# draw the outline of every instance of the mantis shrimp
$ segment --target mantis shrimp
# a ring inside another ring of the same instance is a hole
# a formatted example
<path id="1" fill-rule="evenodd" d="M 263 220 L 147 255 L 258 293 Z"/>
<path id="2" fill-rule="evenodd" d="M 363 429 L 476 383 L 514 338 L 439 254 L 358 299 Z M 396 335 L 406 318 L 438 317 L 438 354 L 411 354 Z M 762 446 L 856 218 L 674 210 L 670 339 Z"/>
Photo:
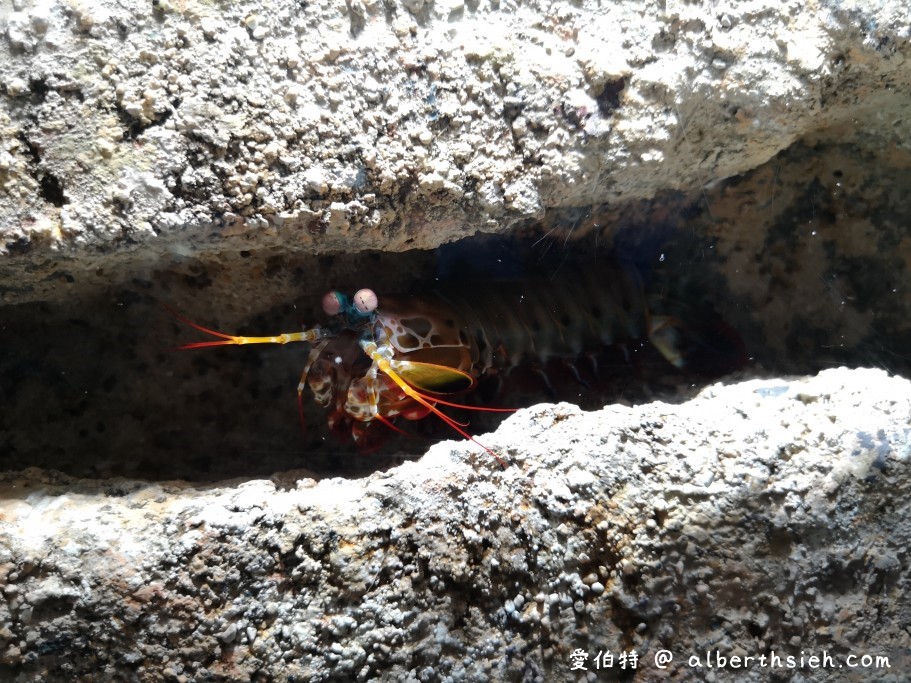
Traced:
<path id="1" fill-rule="evenodd" d="M 573 363 L 586 354 L 593 364 L 597 349 L 647 340 L 671 366 L 683 370 L 702 349 L 713 347 L 704 330 L 692 328 L 676 317 L 651 314 L 637 273 L 631 268 L 612 265 L 593 271 L 578 271 L 560 279 L 543 282 L 500 282 L 475 292 L 465 287 L 441 287 L 423 296 L 378 296 L 370 289 L 361 289 L 352 296 L 332 290 L 323 297 L 322 306 L 329 322 L 299 331 L 267 336 L 234 336 L 207 328 L 177 315 L 180 320 L 215 339 L 184 344 L 178 348 L 191 349 L 228 345 L 308 343 L 312 345 L 297 388 L 298 406 L 303 421 L 303 394 L 309 387 L 317 404 L 329 409 L 329 428 L 349 427 L 356 442 L 370 423 L 378 422 L 395 431 L 406 433 L 395 424 L 396 419 L 419 420 L 433 414 L 460 435 L 480 445 L 504 468 L 504 459 L 470 435 L 464 425 L 442 411 L 442 406 L 494 412 L 511 412 L 515 409 L 471 406 L 449 400 L 452 395 L 472 391 L 481 379 L 493 378 L 503 382 L 518 365 L 531 365 L 548 389 L 547 363 L 557 358 L 583 386 L 585 382 Z M 723 326 L 724 343 L 730 369 L 742 365 L 742 343 L 735 331 Z"/>

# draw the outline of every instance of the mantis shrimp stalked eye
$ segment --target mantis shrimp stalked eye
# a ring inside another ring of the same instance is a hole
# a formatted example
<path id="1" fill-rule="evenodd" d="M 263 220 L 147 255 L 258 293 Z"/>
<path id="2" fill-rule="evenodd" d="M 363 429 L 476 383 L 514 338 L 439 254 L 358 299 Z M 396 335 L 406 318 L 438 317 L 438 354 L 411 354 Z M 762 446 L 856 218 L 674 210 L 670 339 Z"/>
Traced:
<path id="1" fill-rule="evenodd" d="M 585 385 L 576 362 L 582 357 L 595 366 L 598 351 L 607 347 L 634 348 L 647 343 L 672 367 L 716 375 L 742 367 L 747 357 L 740 336 L 719 320 L 707 325 L 690 325 L 676 317 L 651 314 L 636 270 L 612 264 L 592 270 L 577 271 L 559 279 L 441 287 L 417 296 L 377 296 L 371 289 L 361 289 L 352 296 L 332 290 L 321 299 L 328 322 L 301 331 L 254 337 L 230 335 L 203 327 L 176 314 L 181 321 L 217 339 L 184 344 L 178 348 L 191 349 L 226 345 L 308 343 L 311 347 L 298 386 L 298 406 L 303 420 L 303 395 L 309 387 L 317 404 L 328 409 L 328 423 L 333 430 L 346 429 L 359 441 L 370 424 L 378 423 L 402 433 L 398 420 L 420 420 L 433 414 L 460 435 L 478 444 L 505 467 L 504 459 L 470 435 L 464 425 L 443 411 L 444 406 L 493 412 L 511 412 L 515 409 L 471 406 L 451 400 L 476 388 L 479 380 L 505 383 L 518 366 L 528 367 L 554 397 L 547 370 L 555 360 L 581 385 Z"/>

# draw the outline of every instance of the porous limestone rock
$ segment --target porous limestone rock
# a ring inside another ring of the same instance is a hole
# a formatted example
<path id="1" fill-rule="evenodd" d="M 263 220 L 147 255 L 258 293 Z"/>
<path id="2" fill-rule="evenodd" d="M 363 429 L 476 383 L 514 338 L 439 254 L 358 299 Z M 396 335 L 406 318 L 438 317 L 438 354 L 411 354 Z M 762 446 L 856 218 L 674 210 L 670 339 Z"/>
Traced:
<path id="1" fill-rule="evenodd" d="M 0 9 L 0 444 L 0 676 L 17 680 L 577 680 L 587 673 L 604 679 L 762 681 L 794 672 L 732 657 L 830 655 L 839 669 L 796 668 L 803 681 L 905 680 L 911 618 L 907 605 L 909 382 L 872 370 L 832 370 L 808 379 L 744 379 L 771 371 L 806 372 L 841 363 L 882 365 L 907 375 L 911 276 L 909 173 L 909 21 L 905 3 L 529 3 L 433 0 L 211 4 L 173 0 L 138 3 L 12 0 Z M 265 333 L 315 324 L 322 290 L 372 286 L 382 293 L 432 286 L 444 265 L 431 254 L 354 254 L 358 250 L 428 248 L 478 232 L 514 231 L 535 225 L 533 249 L 551 254 L 582 238 L 634 255 L 651 270 L 664 304 L 705 299 L 746 339 L 752 363 L 734 386 L 713 385 L 690 402 L 616 406 L 591 414 L 565 404 L 524 409 L 481 442 L 502 450 L 514 465 L 501 473 L 487 454 L 469 443 L 446 443 L 396 469 L 365 459 L 344 479 L 306 471 L 292 393 L 305 353 L 164 353 L 189 335 L 158 303 L 222 330 Z M 848 655 L 888 657 L 892 668 L 852 667 Z M 639 654 L 636 674 L 619 666 L 625 650 Z M 663 648 L 675 658 L 661 671 L 654 657 Z"/>
<path id="2" fill-rule="evenodd" d="M 825 2 L 661 3 L 363 2 L 239 2 L 225 6 L 162 0 L 148 4 L 16 0 L 0 12 L 0 254 L 0 287 L 6 302 L 65 297 L 53 275 L 64 268 L 81 288 L 99 268 L 125 279 L 153 262 L 271 247 L 307 253 L 425 248 L 479 232 L 503 231 L 531 222 L 559 225 L 561 210 L 636 202 L 666 191 L 696 192 L 714 182 L 752 170 L 809 134 L 859 122 L 877 138 L 907 133 L 909 27 L 904 3 Z"/>
<path id="3" fill-rule="evenodd" d="M 501 471 L 489 455 L 470 443 L 438 443 L 419 461 L 358 480 L 308 478 L 306 471 L 201 488 L 178 482 L 92 481 L 35 471 L 0 476 L 0 676 L 14 681 L 459 680 L 583 681 L 586 671 L 602 680 L 762 681 L 799 674 L 805 681 L 905 680 L 911 622 L 907 549 L 910 540 L 911 383 L 878 370 L 835 369 L 814 377 L 754 380 L 710 387 L 680 406 L 657 403 L 585 413 L 568 404 L 532 406 L 481 439 L 512 463 Z M 787 663 L 813 656 L 836 668 Z M 638 656 L 634 671 L 619 658 L 630 651 Z M 655 659 L 664 650 L 673 661 Z"/>

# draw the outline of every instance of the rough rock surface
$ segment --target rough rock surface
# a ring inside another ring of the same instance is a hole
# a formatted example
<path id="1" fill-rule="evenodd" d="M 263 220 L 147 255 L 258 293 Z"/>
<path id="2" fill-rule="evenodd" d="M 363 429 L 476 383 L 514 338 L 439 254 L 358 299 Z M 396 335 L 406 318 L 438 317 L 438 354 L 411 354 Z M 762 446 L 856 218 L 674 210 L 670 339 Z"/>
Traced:
<path id="1" fill-rule="evenodd" d="M 299 431 L 288 391 L 299 369 L 294 353 L 164 354 L 186 334 L 158 306 L 163 300 L 204 324 L 254 334 L 318 322 L 318 299 L 327 286 L 399 292 L 436 281 L 442 260 L 430 254 L 360 254 L 356 250 L 427 248 L 471 234 L 535 225 L 534 258 L 585 237 L 584 250 L 624 249 L 653 270 L 655 290 L 690 305 L 704 299 L 748 340 L 753 373 L 811 371 L 834 364 L 871 364 L 911 373 L 911 257 L 909 20 L 904 3 L 822 2 L 523 3 L 450 0 L 236 3 L 12 0 L 0 12 L 0 470 L 0 680 L 582 680 L 586 675 L 603 680 L 905 680 L 911 644 L 907 569 L 911 386 L 878 370 L 833 370 L 809 379 L 764 379 L 708 388 L 689 403 L 610 407 L 592 414 L 564 404 L 523 410 L 482 442 L 502 449 L 514 465 L 504 472 L 471 444 L 441 444 L 413 463 L 344 479 L 300 470 Z M 732 656 L 831 656 L 838 669 L 735 667 Z M 846 656 L 888 656 L 892 668 L 852 667 Z M 161 480 L 178 474 L 201 480 L 244 476 L 207 485 Z M 699 669 L 708 655 L 727 658 L 728 668 Z M 660 648 L 675 655 L 665 671 L 654 662 Z M 675 396 L 673 388 L 646 386 L 643 395 Z M 632 650 L 640 656 L 635 671 L 618 658 Z"/>
<path id="2" fill-rule="evenodd" d="M 390 1 L 235 3 L 226 6 L 164 0 L 149 4 L 15 0 L 0 10 L 3 38 L 0 42 L 0 248 L 8 265 L 1 285 L 7 301 L 58 297 L 60 269 L 78 280 L 100 268 L 130 271 L 157 260 L 272 246 L 311 253 L 434 246 L 478 231 L 499 231 L 540 218 L 560 223 L 549 211 L 647 199 L 667 190 L 701 191 L 707 184 L 754 169 L 809 133 L 861 119 L 875 130 L 907 135 L 909 27 L 903 3 L 824 2 L 670 3 L 535 3 Z"/>
<path id="3" fill-rule="evenodd" d="M 878 370 L 835 369 L 810 378 L 755 380 L 711 387 L 678 407 L 661 403 L 584 413 L 571 405 L 540 405 L 518 413 L 483 440 L 514 463 L 501 472 L 488 455 L 467 443 L 440 443 L 419 461 L 359 480 L 312 480 L 303 472 L 201 489 L 178 483 L 76 480 L 40 471 L 2 475 L 0 522 L 0 675 L 20 681 L 447 680 L 586 680 L 573 662 L 586 666 L 591 680 L 830 681 L 906 681 L 911 623 L 908 564 L 911 439 L 911 383 Z M 826 654 L 837 669 L 800 666 L 799 658 Z M 770 663 L 731 667 L 732 658 L 765 654 Z M 637 652 L 636 670 L 620 668 L 620 653 Z M 655 664 L 659 649 L 674 654 L 665 670 Z M 888 656 L 891 669 L 863 659 Z"/>

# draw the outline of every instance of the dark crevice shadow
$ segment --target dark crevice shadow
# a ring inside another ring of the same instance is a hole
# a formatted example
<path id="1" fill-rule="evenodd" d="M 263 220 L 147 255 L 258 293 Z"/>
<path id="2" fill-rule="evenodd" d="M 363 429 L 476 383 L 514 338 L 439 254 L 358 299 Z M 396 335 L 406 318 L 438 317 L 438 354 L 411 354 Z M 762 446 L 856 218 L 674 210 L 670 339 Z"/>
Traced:
<path id="1" fill-rule="evenodd" d="M 642 299 L 617 297 L 598 308 L 599 292 L 578 287 L 584 270 L 607 270 L 606 265 L 629 255 L 587 239 L 545 247 L 540 234 L 520 242 L 498 238 L 473 239 L 442 250 L 430 260 L 427 253 L 303 259 L 272 253 L 243 252 L 233 266 L 192 260 L 138 275 L 63 306 L 36 303 L 4 307 L 1 331 L 4 353 L 0 359 L 0 391 L 6 408 L 0 414 L 0 472 L 36 467 L 79 478 L 208 483 L 301 471 L 316 476 L 364 477 L 419 457 L 437 440 L 462 438 L 434 416 L 396 423 L 412 436 L 402 437 L 375 421 L 355 445 L 353 422 L 329 425 L 329 413 L 305 391 L 305 429 L 300 428 L 295 389 L 309 353 L 306 345 L 229 347 L 175 351 L 180 344 L 209 338 L 168 313 L 164 303 L 201 325 L 236 334 L 258 335 L 292 331 L 325 321 L 319 301 L 329 287 L 351 292 L 367 284 L 378 290 L 430 297 L 452 285 L 471 286 L 470 306 L 486 315 L 486 328 L 511 324 L 514 339 L 530 335 L 532 342 L 515 342 L 512 349 L 489 349 L 488 371 L 473 392 L 453 398 L 466 404 L 521 408 L 543 402 L 568 401 L 592 410 L 611 403 L 682 402 L 729 371 L 735 379 L 781 372 L 750 325 L 748 312 L 729 301 L 707 268 L 709 287 L 699 290 L 693 267 L 669 270 L 657 256 L 666 252 L 659 239 L 632 252 L 643 289 Z M 615 331 L 633 319 L 641 330 L 597 347 L 575 345 L 573 355 L 550 354 L 544 363 L 519 357 L 535 344 L 556 346 L 580 303 L 593 323 Z M 658 307 L 680 326 L 669 330 L 685 353 L 689 370 L 672 367 L 640 328 Z M 445 409 L 475 435 L 493 430 L 505 416 Z M 831 358 L 817 355 L 798 364 L 801 371 L 814 372 L 832 362 Z M 516 299 L 485 306 L 479 298 L 505 297 L 510 291 Z M 741 329 L 750 329 L 749 342 L 736 349 Z M 522 318 L 515 310 L 528 304 L 538 313 Z M 536 283 L 525 290 L 509 290 L 518 282 Z M 736 319 L 724 318 L 715 308 L 734 311 Z"/>

